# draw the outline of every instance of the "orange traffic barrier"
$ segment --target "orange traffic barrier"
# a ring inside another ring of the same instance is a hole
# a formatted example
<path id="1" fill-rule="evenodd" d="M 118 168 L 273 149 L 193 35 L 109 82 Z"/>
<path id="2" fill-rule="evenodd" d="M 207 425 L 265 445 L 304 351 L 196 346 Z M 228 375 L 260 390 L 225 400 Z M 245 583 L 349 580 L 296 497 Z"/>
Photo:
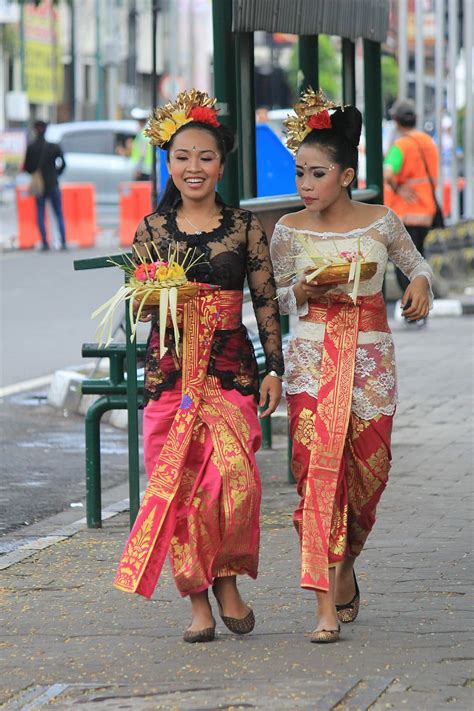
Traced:
<path id="1" fill-rule="evenodd" d="M 72 183 L 66 183 L 60 186 L 62 201 L 63 216 L 65 221 L 66 239 L 67 243 L 74 243 L 83 248 L 95 246 L 95 239 L 97 231 L 96 222 L 95 189 L 94 184 Z M 34 247 L 41 239 L 37 224 L 36 199 L 28 194 L 28 185 L 19 185 L 16 190 L 17 217 L 18 231 L 18 244 L 20 249 L 29 249 Z M 45 210 L 45 222 L 48 242 L 51 246 L 51 233 L 48 209 Z"/>
<path id="2" fill-rule="evenodd" d="M 120 213 L 119 240 L 120 245 L 124 247 L 131 247 L 136 229 L 138 225 L 145 215 L 150 214 L 152 210 L 152 183 L 147 181 L 120 183 L 119 190 Z"/>
<path id="3" fill-rule="evenodd" d="M 94 247 L 97 230 L 96 221 L 95 186 L 91 183 L 64 183 L 61 187 L 62 205 L 65 222 L 66 236 L 67 243 L 74 243 L 83 248 Z"/>
<path id="4" fill-rule="evenodd" d="M 18 245 L 20 249 L 32 249 L 41 239 L 37 224 L 37 214 L 35 198 L 29 194 L 28 190 L 29 186 L 25 185 L 17 185 L 16 190 L 17 226 L 18 232 Z M 46 227 L 48 233 L 49 231 L 48 216 L 46 213 Z"/>

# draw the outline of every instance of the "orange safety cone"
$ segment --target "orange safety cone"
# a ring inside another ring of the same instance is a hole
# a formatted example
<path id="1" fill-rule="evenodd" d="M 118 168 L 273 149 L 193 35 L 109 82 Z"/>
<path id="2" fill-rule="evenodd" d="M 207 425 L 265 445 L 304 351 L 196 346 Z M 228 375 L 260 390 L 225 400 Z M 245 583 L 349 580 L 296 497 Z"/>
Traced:
<path id="1" fill-rule="evenodd" d="M 136 229 L 138 225 L 145 215 L 150 214 L 152 210 L 152 183 L 147 181 L 139 181 L 135 182 L 120 183 L 119 188 L 120 217 L 119 234 L 119 240 L 120 246 L 129 248 L 132 244 Z"/>
<path id="2" fill-rule="evenodd" d="M 31 249 L 41 242 L 41 238 L 37 222 L 37 211 L 35 198 L 28 193 L 29 186 L 26 184 L 16 186 L 16 201 L 17 215 L 18 237 L 18 245 L 20 249 Z M 49 236 L 49 222 L 47 212 L 45 216 L 47 233 Z"/>
<path id="3" fill-rule="evenodd" d="M 61 187 L 62 204 L 66 231 L 66 239 L 68 243 L 74 243 L 83 248 L 89 248 L 94 246 L 97 232 L 96 218 L 95 187 L 93 183 L 64 183 Z"/>

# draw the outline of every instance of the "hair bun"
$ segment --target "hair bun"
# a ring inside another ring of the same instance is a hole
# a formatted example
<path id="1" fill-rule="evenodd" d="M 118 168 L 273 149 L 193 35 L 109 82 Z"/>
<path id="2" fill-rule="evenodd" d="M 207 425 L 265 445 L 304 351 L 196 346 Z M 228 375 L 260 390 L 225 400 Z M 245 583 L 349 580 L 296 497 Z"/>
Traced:
<path id="1" fill-rule="evenodd" d="M 235 136 L 232 130 L 224 124 L 220 124 L 217 130 L 219 133 L 223 142 L 226 151 L 226 155 L 232 152 L 235 146 L 236 141 Z"/>
<path id="2" fill-rule="evenodd" d="M 359 145 L 362 127 L 362 113 L 354 106 L 350 105 L 343 108 L 337 108 L 331 116 L 331 122 L 334 130 L 344 135 L 344 136 L 352 145 L 357 147 Z"/>

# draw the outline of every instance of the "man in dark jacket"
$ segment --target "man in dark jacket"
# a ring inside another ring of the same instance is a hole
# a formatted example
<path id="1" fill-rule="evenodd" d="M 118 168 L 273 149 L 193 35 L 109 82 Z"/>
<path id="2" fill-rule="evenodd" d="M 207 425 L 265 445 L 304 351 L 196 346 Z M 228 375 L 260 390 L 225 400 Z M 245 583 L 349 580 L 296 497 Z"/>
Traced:
<path id="1" fill-rule="evenodd" d="M 61 248 L 66 249 L 65 227 L 61 201 L 61 195 L 58 182 L 58 177 L 63 171 L 66 165 L 62 151 L 58 144 L 46 142 L 45 135 L 47 124 L 43 121 L 36 121 L 33 126 L 36 138 L 28 145 L 24 165 L 24 170 L 32 175 L 38 169 L 42 176 L 44 184 L 44 194 L 35 196 L 37 208 L 37 220 L 42 242 L 42 250 L 49 250 L 49 244 L 47 240 L 45 221 L 45 210 L 46 200 L 50 201 L 56 217 L 61 239 Z"/>

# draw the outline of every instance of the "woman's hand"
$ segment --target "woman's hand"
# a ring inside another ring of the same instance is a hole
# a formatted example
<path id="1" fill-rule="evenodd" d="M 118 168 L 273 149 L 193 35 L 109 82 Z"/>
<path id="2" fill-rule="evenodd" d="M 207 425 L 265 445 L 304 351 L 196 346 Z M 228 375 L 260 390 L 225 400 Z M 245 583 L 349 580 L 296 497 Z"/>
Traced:
<path id="1" fill-rule="evenodd" d="M 158 312 L 158 307 L 154 306 L 147 306 L 146 303 L 141 312 L 140 317 L 140 322 L 149 322 Z M 136 299 L 133 304 L 133 308 L 134 316 L 136 317 L 139 308 L 141 303 L 141 299 Z"/>
<path id="2" fill-rule="evenodd" d="M 426 318 L 429 313 L 429 287 L 427 279 L 424 276 L 420 275 L 411 282 L 405 291 L 401 303 L 403 316 L 410 321 L 414 321 Z"/>
<path id="3" fill-rule="evenodd" d="M 311 299 L 316 300 L 320 299 L 328 290 L 332 288 L 332 285 L 318 285 L 313 282 L 307 282 L 306 279 L 307 273 L 305 272 L 294 286 L 294 291 L 298 306 L 301 306 Z M 311 269 L 309 273 L 315 269 Z"/>
<path id="4" fill-rule="evenodd" d="M 268 399 L 268 405 L 264 412 L 259 415 L 263 418 L 270 415 L 275 411 L 280 401 L 282 393 L 282 384 L 279 377 L 271 375 L 266 375 L 262 383 L 260 390 L 260 399 L 259 406 L 264 407 Z"/>

